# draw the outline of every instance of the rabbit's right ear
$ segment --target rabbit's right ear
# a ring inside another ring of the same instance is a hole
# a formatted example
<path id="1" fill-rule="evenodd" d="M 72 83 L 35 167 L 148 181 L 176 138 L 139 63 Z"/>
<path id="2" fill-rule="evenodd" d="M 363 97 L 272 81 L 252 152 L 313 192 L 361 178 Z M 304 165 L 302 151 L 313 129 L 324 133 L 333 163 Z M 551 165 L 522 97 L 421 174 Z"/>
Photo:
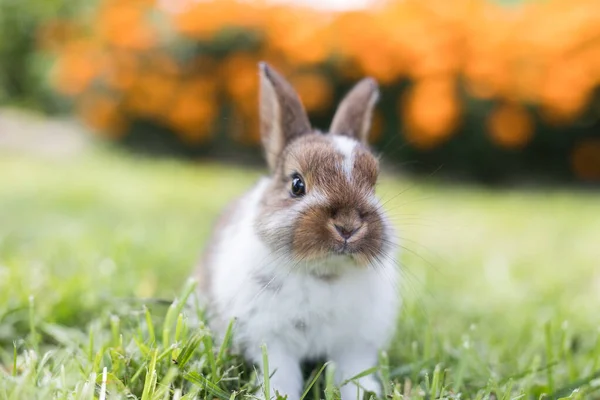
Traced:
<path id="1" fill-rule="evenodd" d="M 268 164 L 271 170 L 275 168 L 282 151 L 289 142 L 295 138 L 312 130 L 305 110 L 296 92 L 288 82 L 265 62 L 260 62 L 259 66 L 260 80 L 260 121 L 261 137 Z"/>

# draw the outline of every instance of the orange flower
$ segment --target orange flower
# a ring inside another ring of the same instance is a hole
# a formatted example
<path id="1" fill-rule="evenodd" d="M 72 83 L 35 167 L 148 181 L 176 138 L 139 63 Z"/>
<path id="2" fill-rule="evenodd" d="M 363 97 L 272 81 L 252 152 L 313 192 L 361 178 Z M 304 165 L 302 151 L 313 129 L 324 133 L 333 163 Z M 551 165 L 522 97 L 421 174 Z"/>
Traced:
<path id="1" fill-rule="evenodd" d="M 330 43 L 329 32 L 323 15 L 308 9 L 297 7 L 284 7 L 280 6 L 270 8 L 265 20 L 265 27 L 268 44 L 281 53 L 293 63 L 298 65 L 309 64 L 316 64 L 325 60 L 329 53 Z"/>
<path id="2" fill-rule="evenodd" d="M 177 92 L 178 81 L 171 77 L 160 74 L 153 71 L 140 74 L 137 78 L 135 84 L 129 92 L 129 96 L 127 100 L 127 106 L 131 111 L 140 116 L 151 118 L 155 118 L 159 120 L 163 118 L 165 111 L 171 103 Z"/>
<path id="3" fill-rule="evenodd" d="M 222 70 L 223 76 L 222 80 L 225 82 L 226 90 L 231 97 L 234 103 L 233 117 L 231 119 L 228 131 L 232 136 L 236 140 L 243 144 L 256 144 L 260 142 L 260 137 L 258 115 L 258 71 L 257 62 L 249 58 L 239 58 L 235 57 L 228 60 Z"/>
<path id="4" fill-rule="evenodd" d="M 196 90 L 183 86 L 179 88 L 178 93 L 167 113 L 167 118 L 171 126 L 182 139 L 191 143 L 199 143 L 205 141 L 210 137 L 213 121 L 217 113 L 217 110 L 214 99 L 206 95 L 202 95 Z"/>
<path id="5" fill-rule="evenodd" d="M 110 65 L 107 69 L 106 74 L 106 81 L 109 86 L 120 91 L 127 91 L 132 88 L 140 72 L 141 67 L 138 58 L 133 54 L 123 51 L 115 51 L 110 58 Z"/>
<path id="6" fill-rule="evenodd" d="M 412 21 L 404 30 L 405 37 L 400 40 L 406 59 L 406 66 L 408 74 L 413 78 L 418 79 L 436 75 L 453 73 L 458 67 L 461 61 L 462 50 L 459 46 L 460 34 L 452 31 L 452 27 L 441 18 L 434 18 L 420 15 L 418 20 Z"/>
<path id="7" fill-rule="evenodd" d="M 545 111 L 544 115 L 548 121 L 559 124 L 562 123 L 567 123 L 578 117 L 589 101 L 593 83 L 584 66 L 573 62 L 563 61 L 554 64 L 548 71 L 541 89 L 540 97 L 541 103 Z"/>
<path id="8" fill-rule="evenodd" d="M 234 0 L 197 1 L 183 0 L 171 3 L 153 0 L 101 0 L 98 11 L 88 25 L 89 40 L 75 37 L 82 22 L 52 21 L 38 32 L 39 46 L 60 53 L 54 76 L 57 90 L 74 98 L 104 82 L 110 89 L 121 93 L 126 102 L 123 112 L 165 121 L 187 140 L 196 141 L 208 137 L 206 128 L 218 112 L 218 90 L 223 89 L 239 119 L 240 140 L 256 141 L 258 136 L 256 99 L 258 90 L 257 60 L 265 59 L 292 79 L 309 111 L 322 109 L 330 104 L 336 88 L 370 74 L 384 86 L 394 84 L 401 78 L 411 79 L 414 84 L 398 107 L 405 121 L 405 133 L 412 142 L 423 148 L 433 147 L 447 139 L 458 126 L 461 111 L 455 81 L 465 82 L 466 90 L 476 97 L 493 98 L 507 102 L 488 117 L 489 133 L 495 142 L 510 148 L 524 146 L 533 132 L 531 117 L 516 103 L 525 102 L 539 106 L 547 121 L 558 124 L 573 122 L 588 107 L 596 87 L 600 86 L 600 26 L 598 22 L 600 2 L 593 0 L 534 2 L 512 7 L 504 7 L 485 0 L 456 0 L 390 1 L 370 10 L 329 13 L 301 7 Z M 252 30 L 262 40 L 257 47 L 238 52 L 228 48 L 227 39 L 219 44 L 213 41 L 214 35 L 230 27 Z M 167 44 L 181 55 L 193 57 L 176 61 L 160 47 Z M 337 72 L 331 83 L 317 73 L 325 69 Z M 191 43 L 192 52 L 180 52 L 179 42 Z M 219 50 L 209 58 L 204 50 L 208 47 Z M 173 102 L 179 84 L 185 93 Z M 190 105 L 182 104 L 182 97 L 191 101 Z M 194 58 L 196 44 L 201 55 Z"/>
<path id="9" fill-rule="evenodd" d="M 586 139 L 576 145 L 571 154 L 571 160 L 572 170 L 579 179 L 598 182 L 600 181 L 600 139 Z"/>
<path id="10" fill-rule="evenodd" d="M 406 126 L 406 133 L 409 140 L 417 146 L 423 148 L 430 148 L 447 139 L 455 129 L 459 121 L 460 113 L 459 105 L 456 96 L 455 83 L 449 76 L 439 78 L 431 78 L 417 82 L 408 92 L 404 101 L 399 104 L 400 112 L 403 116 Z"/>
<path id="11" fill-rule="evenodd" d="M 345 56 L 352 58 L 361 68 L 365 74 L 370 75 L 377 79 L 382 83 L 389 83 L 398 77 L 400 71 L 399 66 L 402 62 L 402 55 L 394 42 L 390 40 L 389 34 L 373 15 L 361 12 L 348 12 L 340 16 L 334 23 L 331 29 L 335 38 L 335 46 L 331 46 Z"/>
<path id="12" fill-rule="evenodd" d="M 183 12 L 179 12 L 172 16 L 172 23 L 177 32 L 183 35 L 198 39 L 204 39 L 221 27 L 227 16 L 224 9 L 219 7 L 214 3 L 198 3 L 188 8 Z"/>
<path id="13" fill-rule="evenodd" d="M 254 4 L 246 4 L 232 0 L 219 0 L 210 2 L 188 2 L 181 12 L 176 12 L 171 15 L 171 21 L 176 31 L 186 36 L 198 39 L 206 39 L 222 28 L 229 26 L 237 26 L 251 28 L 262 25 L 262 20 L 264 17 L 264 10 Z"/>
<path id="14" fill-rule="evenodd" d="M 528 143 L 533 135 L 534 127 L 532 119 L 526 110 L 522 107 L 516 104 L 503 104 L 495 109 L 489 117 L 487 122 L 489 133 L 493 141 L 500 146 L 507 148 L 522 148 Z"/>
<path id="15" fill-rule="evenodd" d="M 100 53 L 94 49 L 90 42 L 83 41 L 76 41 L 66 46 L 64 52 L 60 57 L 57 64 L 54 77 L 54 83 L 58 91 L 66 95 L 73 96 L 83 93 L 95 78 L 99 76 L 103 69 L 104 61 Z"/>
<path id="16" fill-rule="evenodd" d="M 257 98 L 258 88 L 258 60 L 249 54 L 241 53 L 237 53 L 226 59 L 221 69 L 221 78 L 225 85 L 228 94 L 237 102 L 255 102 Z"/>
<path id="17" fill-rule="evenodd" d="M 149 24 L 146 18 L 148 7 L 144 2 L 127 1 L 123 0 L 118 2 L 110 1 L 103 5 L 99 13 L 97 22 L 98 36 L 112 46 L 130 50 L 147 50 L 153 47 L 157 44 L 158 39 L 156 29 Z"/>
<path id="18" fill-rule="evenodd" d="M 292 77 L 291 82 L 296 89 L 307 111 L 316 111 L 321 110 L 330 104 L 333 96 L 332 89 L 328 81 L 321 75 L 317 73 L 304 73 Z"/>
<path id="19" fill-rule="evenodd" d="M 220 69 L 220 80 L 224 83 L 226 92 L 230 96 L 234 103 L 233 117 L 228 121 L 228 133 L 236 140 L 243 144 L 257 144 L 260 140 L 260 136 L 258 116 L 258 59 L 253 55 L 242 53 L 235 53 L 226 59 Z"/>

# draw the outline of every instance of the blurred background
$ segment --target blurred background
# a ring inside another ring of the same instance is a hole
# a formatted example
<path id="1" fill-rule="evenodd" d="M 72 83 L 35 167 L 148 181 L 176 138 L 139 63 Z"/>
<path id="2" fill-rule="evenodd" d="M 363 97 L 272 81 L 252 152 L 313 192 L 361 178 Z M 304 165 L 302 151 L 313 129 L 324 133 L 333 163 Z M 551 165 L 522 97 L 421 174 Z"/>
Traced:
<path id="1" fill-rule="evenodd" d="M 390 355 L 391 374 L 414 399 L 437 398 L 428 388 L 442 370 L 458 399 L 541 398 L 597 399 L 600 392 L 600 277 L 598 240 L 600 229 L 600 19 L 600 0 L 216 0 L 0 0 L 0 387 L 6 398 L 93 398 L 76 395 L 105 366 L 128 387 L 113 390 L 139 396 L 146 391 L 143 376 L 155 338 L 145 307 L 152 310 L 154 321 L 164 321 L 162 350 L 171 346 L 166 330 L 180 331 L 163 317 L 168 303 L 178 294 L 196 262 L 214 221 L 227 203 L 248 189 L 266 169 L 259 144 L 257 63 L 265 59 L 295 85 L 316 128 L 327 129 L 340 98 L 366 74 L 379 80 L 381 93 L 370 138 L 387 166 L 377 190 L 401 236 L 404 307 Z M 21 354 L 32 349 L 41 352 L 31 374 Z M 222 379 L 222 389 L 239 389 L 248 380 Z M 159 381 L 172 365 L 170 356 L 160 361 Z M 214 378 L 212 367 L 201 371 Z"/>
<path id="2" fill-rule="evenodd" d="M 131 0 L 0 0 L 0 105 L 36 110 L 51 115 L 76 115 L 96 137 L 149 154 L 166 154 L 190 158 L 261 162 L 257 116 L 257 61 L 266 60 L 286 75 L 297 88 L 315 126 L 326 130 L 338 101 L 355 81 L 366 75 L 374 76 L 382 85 L 382 97 L 373 123 L 372 142 L 390 164 L 396 164 L 406 171 L 487 183 L 512 182 L 554 182 L 586 184 L 600 183 L 600 4 L 597 0 L 547 1 L 468 0 L 328 1 L 304 0 L 269 1 Z"/>

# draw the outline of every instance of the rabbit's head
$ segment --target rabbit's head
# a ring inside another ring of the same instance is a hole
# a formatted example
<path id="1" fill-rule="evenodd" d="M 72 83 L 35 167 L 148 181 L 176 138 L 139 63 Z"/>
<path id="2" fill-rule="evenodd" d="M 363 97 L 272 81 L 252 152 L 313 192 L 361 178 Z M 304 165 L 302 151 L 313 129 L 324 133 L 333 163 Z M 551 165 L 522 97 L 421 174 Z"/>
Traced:
<path id="1" fill-rule="evenodd" d="M 260 115 L 262 142 L 271 174 L 269 186 L 261 201 L 256 226 L 259 236 L 274 251 L 278 251 L 295 259 L 308 261 L 326 259 L 335 255 L 345 256 L 362 265 L 372 263 L 387 255 L 392 243 L 392 233 L 375 191 L 379 167 L 377 158 L 370 151 L 367 141 L 373 108 L 378 98 L 378 86 L 374 79 L 366 78 L 357 83 L 340 104 L 327 134 L 313 130 L 299 97 L 289 83 L 278 73 L 264 62 L 259 65 L 260 83 Z"/>

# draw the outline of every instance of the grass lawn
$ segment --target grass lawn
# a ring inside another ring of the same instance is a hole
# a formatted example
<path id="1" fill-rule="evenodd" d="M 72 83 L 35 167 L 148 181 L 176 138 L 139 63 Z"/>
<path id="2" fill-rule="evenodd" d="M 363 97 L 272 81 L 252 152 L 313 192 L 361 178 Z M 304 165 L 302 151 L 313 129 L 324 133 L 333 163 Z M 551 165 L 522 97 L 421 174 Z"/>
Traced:
<path id="1" fill-rule="evenodd" d="M 228 400 L 235 390 L 239 398 L 253 388 L 253 370 L 226 349 L 213 348 L 208 330 L 188 323 L 190 311 L 171 301 L 186 294 L 186 279 L 199 254 L 214 219 L 227 201 L 251 186 L 261 171 L 214 165 L 142 160 L 101 150 L 73 159 L 55 160 L 3 155 L 0 159 L 0 399 L 63 399 L 124 398 L 159 399 L 206 397 Z M 600 193 L 559 191 L 500 191 L 409 181 L 386 175 L 378 189 L 404 239 L 404 306 L 393 347 L 381 359 L 379 374 L 384 378 L 386 393 L 394 399 L 518 399 L 559 398 L 600 399 Z M 307 399 L 336 398 L 330 379 L 332 368 L 325 368 L 307 394 Z M 307 388 L 319 371 L 307 371 Z M 101 372 L 107 369 L 105 390 Z"/>

